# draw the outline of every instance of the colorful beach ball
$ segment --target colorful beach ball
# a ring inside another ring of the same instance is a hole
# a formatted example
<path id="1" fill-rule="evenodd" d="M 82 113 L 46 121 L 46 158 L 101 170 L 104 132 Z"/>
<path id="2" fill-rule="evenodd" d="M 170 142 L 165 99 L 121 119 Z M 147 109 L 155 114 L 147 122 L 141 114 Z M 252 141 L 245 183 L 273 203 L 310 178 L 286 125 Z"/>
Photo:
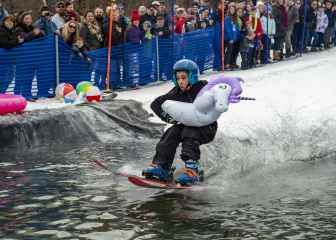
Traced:
<path id="1" fill-rule="evenodd" d="M 73 89 L 72 91 L 68 93 L 63 97 L 64 99 L 64 103 L 73 103 L 75 102 L 77 98 L 77 94 L 75 90 Z"/>
<path id="2" fill-rule="evenodd" d="M 58 84 L 55 90 L 55 96 L 58 98 L 62 98 L 63 97 L 61 93 L 62 93 L 62 90 L 65 84 L 66 83 L 62 83 Z"/>
<path id="3" fill-rule="evenodd" d="M 89 87 L 86 94 L 86 98 L 87 102 L 99 102 L 101 99 L 101 92 L 99 88 L 95 86 L 90 86 L 92 87 Z"/>
<path id="4" fill-rule="evenodd" d="M 76 91 L 78 95 L 81 93 L 86 94 L 89 88 L 90 87 L 94 85 L 91 82 L 87 81 L 81 81 L 83 82 L 79 82 L 76 87 Z"/>
<path id="5" fill-rule="evenodd" d="M 66 95 L 72 92 L 73 90 L 74 92 L 74 88 L 71 84 L 67 83 L 62 83 L 58 85 L 55 90 L 55 94 L 57 98 L 62 98 Z"/>

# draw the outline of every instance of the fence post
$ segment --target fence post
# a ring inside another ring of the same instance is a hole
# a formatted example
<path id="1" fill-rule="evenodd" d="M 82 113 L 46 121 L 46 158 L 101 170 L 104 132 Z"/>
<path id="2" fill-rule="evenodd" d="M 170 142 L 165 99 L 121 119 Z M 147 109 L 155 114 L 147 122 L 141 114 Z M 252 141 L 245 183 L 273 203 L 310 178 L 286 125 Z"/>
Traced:
<path id="1" fill-rule="evenodd" d="M 156 62 L 157 66 L 156 66 L 157 68 L 157 81 L 160 81 L 160 68 L 159 53 L 159 38 L 160 37 L 156 36 L 156 58 L 157 62 L 156 60 L 157 64 Z"/>
<path id="2" fill-rule="evenodd" d="M 57 87 L 60 83 L 60 74 L 59 57 L 59 37 L 56 33 L 55 35 L 55 53 L 56 69 L 56 85 Z"/>

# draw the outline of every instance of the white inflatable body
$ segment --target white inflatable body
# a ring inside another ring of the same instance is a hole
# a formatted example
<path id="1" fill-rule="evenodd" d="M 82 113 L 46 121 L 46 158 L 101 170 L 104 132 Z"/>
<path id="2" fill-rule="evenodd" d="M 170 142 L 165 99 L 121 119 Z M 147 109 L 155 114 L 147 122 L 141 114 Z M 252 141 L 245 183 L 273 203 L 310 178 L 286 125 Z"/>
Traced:
<path id="1" fill-rule="evenodd" d="M 230 93 L 232 89 L 230 85 L 223 83 L 221 83 L 216 85 L 210 89 L 200 96 L 197 97 L 193 103 L 188 103 L 169 100 L 165 101 L 162 106 L 162 110 L 169 114 L 173 119 L 187 126 L 200 127 L 208 125 L 216 121 L 224 111 L 225 112 L 228 110 Z"/>

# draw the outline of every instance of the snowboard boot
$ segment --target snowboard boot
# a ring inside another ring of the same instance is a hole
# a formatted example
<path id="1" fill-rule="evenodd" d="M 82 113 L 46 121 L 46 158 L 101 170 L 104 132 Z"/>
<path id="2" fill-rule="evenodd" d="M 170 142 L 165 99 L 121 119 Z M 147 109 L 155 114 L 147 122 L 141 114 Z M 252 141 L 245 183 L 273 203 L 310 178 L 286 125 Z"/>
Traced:
<path id="1" fill-rule="evenodd" d="M 150 179 L 158 180 L 160 181 L 167 182 L 169 177 L 169 171 L 163 168 L 160 165 L 152 164 L 150 166 L 142 171 L 142 174 L 145 178 Z"/>
<path id="2" fill-rule="evenodd" d="M 185 163 L 185 167 L 178 170 L 174 173 L 174 181 L 178 184 L 180 184 L 184 186 L 187 185 L 191 185 L 196 184 L 199 182 L 203 181 L 203 172 L 200 168 L 197 161 L 191 160 L 187 160 Z"/>

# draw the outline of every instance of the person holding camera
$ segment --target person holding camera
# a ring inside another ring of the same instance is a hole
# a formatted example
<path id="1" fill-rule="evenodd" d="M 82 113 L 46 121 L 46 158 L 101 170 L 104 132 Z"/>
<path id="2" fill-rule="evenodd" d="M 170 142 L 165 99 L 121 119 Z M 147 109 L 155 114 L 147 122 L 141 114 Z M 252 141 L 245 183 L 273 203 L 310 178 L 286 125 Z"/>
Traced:
<path id="1" fill-rule="evenodd" d="M 51 12 L 50 12 L 48 7 L 47 6 L 43 6 L 40 10 L 41 15 L 40 16 L 36 22 L 35 21 L 34 26 L 40 29 L 43 34 L 44 35 L 54 34 L 57 29 L 57 27 L 55 23 L 51 21 L 51 16 L 52 18 Z"/>

